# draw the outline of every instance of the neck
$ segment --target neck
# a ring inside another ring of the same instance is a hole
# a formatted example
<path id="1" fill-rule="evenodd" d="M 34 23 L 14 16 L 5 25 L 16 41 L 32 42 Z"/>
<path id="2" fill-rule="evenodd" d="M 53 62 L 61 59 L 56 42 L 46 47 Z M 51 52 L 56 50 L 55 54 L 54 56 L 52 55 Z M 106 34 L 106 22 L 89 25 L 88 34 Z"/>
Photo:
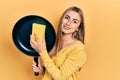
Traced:
<path id="1" fill-rule="evenodd" d="M 71 37 L 73 36 L 69 35 L 63 35 L 62 40 L 63 42 L 62 47 L 64 47 L 76 41 L 77 40 Z"/>
<path id="2" fill-rule="evenodd" d="M 74 40 L 73 39 L 71 35 L 63 35 L 62 39 L 64 43 L 65 42 L 66 42 L 70 40 Z"/>

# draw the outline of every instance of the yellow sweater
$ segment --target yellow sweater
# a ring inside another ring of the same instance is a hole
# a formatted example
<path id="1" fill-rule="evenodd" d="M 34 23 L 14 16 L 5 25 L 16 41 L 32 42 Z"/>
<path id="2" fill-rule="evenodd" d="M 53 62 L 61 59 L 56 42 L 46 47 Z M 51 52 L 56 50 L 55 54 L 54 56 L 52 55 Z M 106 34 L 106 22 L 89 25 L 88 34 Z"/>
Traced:
<path id="1" fill-rule="evenodd" d="M 42 80 L 77 80 L 76 75 L 76 73 L 85 62 L 86 58 L 85 52 L 84 49 L 84 45 L 79 41 L 77 41 L 59 51 L 56 56 L 55 56 L 51 59 L 49 56 L 47 51 L 46 50 L 41 53 L 40 52 L 40 57 L 42 58 L 45 69 L 45 72 L 42 78 Z"/>

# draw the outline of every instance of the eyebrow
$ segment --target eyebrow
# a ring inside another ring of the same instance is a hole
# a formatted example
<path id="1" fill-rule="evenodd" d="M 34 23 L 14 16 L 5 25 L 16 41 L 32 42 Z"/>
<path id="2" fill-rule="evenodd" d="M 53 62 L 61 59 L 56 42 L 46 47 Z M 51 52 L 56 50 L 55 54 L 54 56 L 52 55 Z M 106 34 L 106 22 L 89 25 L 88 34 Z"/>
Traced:
<path id="1" fill-rule="evenodd" d="M 70 16 L 69 15 L 65 15 L 66 18 L 66 16 L 70 18 Z"/>
<path id="2" fill-rule="evenodd" d="M 79 20 L 75 18 L 72 20 L 75 20 L 79 22 L 81 20 Z M 70 18 L 69 14 L 68 16 L 67 14 L 66 16 Z"/>
<path id="3" fill-rule="evenodd" d="M 72 19 L 74 20 L 79 22 L 79 20 L 77 19 Z"/>

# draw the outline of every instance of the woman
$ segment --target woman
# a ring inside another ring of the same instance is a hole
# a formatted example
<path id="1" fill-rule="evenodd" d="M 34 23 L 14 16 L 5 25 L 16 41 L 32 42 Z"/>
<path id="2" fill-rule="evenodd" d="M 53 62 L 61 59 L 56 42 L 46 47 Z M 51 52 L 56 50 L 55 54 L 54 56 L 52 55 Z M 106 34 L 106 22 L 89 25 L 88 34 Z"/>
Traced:
<path id="1" fill-rule="evenodd" d="M 76 76 L 76 72 L 80 70 L 81 66 L 85 63 L 86 57 L 84 49 L 84 21 L 83 14 L 80 8 L 74 7 L 70 7 L 64 12 L 60 20 L 59 27 L 58 25 L 57 39 L 56 43 L 52 51 L 48 54 L 47 50 L 46 49 L 46 44 L 44 38 L 42 43 L 40 43 L 38 38 L 36 34 L 34 34 L 35 38 L 35 41 L 33 41 L 31 37 L 30 41 L 31 47 L 37 51 L 40 54 L 39 65 L 40 66 L 36 67 L 36 63 L 34 61 L 33 63 L 33 71 L 41 73 L 42 77 L 42 80 L 77 80 Z M 46 69 L 44 70 L 43 71 L 43 66 Z"/>

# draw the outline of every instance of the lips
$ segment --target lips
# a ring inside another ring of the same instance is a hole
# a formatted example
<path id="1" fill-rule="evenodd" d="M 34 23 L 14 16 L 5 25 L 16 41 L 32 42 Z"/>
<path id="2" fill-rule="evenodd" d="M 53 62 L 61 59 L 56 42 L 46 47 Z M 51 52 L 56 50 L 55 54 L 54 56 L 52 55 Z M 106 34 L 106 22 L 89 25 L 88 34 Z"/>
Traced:
<path id="1" fill-rule="evenodd" d="M 65 30 L 69 30 L 71 28 L 67 27 L 69 26 L 63 25 L 63 27 Z"/>

